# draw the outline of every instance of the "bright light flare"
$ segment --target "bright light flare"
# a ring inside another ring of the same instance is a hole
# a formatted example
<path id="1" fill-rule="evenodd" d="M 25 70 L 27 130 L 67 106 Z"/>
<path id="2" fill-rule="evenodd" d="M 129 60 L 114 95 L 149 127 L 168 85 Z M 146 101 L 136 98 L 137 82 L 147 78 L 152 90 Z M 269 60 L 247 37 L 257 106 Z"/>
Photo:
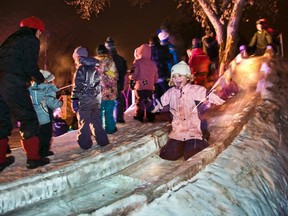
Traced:
<path id="1" fill-rule="evenodd" d="M 233 73 L 232 78 L 237 84 L 240 88 L 244 90 L 250 87 L 256 87 L 258 82 L 262 77 L 263 76 L 260 71 L 260 69 L 262 62 L 262 58 L 260 57 L 253 57 L 246 59 L 242 59 L 242 61 L 238 63 L 233 63 L 235 64 L 235 68 Z"/>

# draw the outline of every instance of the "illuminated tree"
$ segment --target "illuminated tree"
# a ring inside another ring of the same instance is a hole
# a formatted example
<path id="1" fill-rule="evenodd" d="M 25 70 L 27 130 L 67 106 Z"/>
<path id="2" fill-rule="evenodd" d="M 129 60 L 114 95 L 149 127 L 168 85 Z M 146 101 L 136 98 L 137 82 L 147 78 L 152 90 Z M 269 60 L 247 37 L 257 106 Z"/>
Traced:
<path id="1" fill-rule="evenodd" d="M 238 30 L 241 19 L 244 11 L 248 11 L 254 8 L 254 13 L 257 11 L 267 15 L 274 13 L 276 16 L 278 12 L 278 0 L 265 0 L 267 1 L 259 0 L 179 0 L 179 4 L 178 7 L 190 7 L 197 21 L 201 23 L 202 27 L 206 27 L 211 24 L 215 30 L 220 48 L 219 53 L 220 61 L 224 67 L 226 65 L 231 61 L 234 56 L 239 38 L 238 37 Z"/>
<path id="2" fill-rule="evenodd" d="M 216 33 L 219 45 L 220 45 L 219 56 L 220 62 L 225 66 L 231 61 L 235 53 L 238 40 L 238 28 L 244 11 L 249 11 L 249 9 L 254 9 L 254 12 L 257 11 L 267 15 L 273 12 L 276 16 L 278 12 L 278 0 L 207 0 L 179 0 L 178 8 L 183 8 L 190 9 L 192 14 L 195 18 L 201 24 L 203 28 L 212 25 Z M 90 19 L 91 14 L 96 13 L 96 14 L 103 10 L 106 5 L 110 5 L 110 0 L 66 0 L 67 3 L 74 6 L 83 19 Z M 151 0 L 128 0 L 134 5 L 139 5 L 141 6 L 146 3 L 151 2 Z"/>

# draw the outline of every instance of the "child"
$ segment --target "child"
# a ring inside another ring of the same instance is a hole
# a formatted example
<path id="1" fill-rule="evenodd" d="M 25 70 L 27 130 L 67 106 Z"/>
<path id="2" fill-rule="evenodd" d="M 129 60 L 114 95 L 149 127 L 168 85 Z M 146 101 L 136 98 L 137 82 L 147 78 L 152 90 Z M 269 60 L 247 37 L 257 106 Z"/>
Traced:
<path id="1" fill-rule="evenodd" d="M 102 44 L 98 45 L 96 52 L 97 52 L 96 60 L 97 59 L 98 59 L 100 63 L 100 78 L 102 99 L 101 106 L 101 121 L 104 125 L 103 119 L 104 117 L 105 125 L 105 129 L 107 133 L 108 134 L 112 134 L 116 132 L 117 132 L 116 122 L 113 115 L 114 114 L 115 104 L 116 106 L 115 101 L 117 98 L 118 90 L 117 88 L 118 74 L 115 63 L 113 60 L 112 56 L 109 54 L 109 50 Z"/>
<path id="2" fill-rule="evenodd" d="M 76 72 L 74 75 L 72 93 L 71 91 L 72 109 L 76 114 L 78 122 L 78 132 L 77 141 L 81 149 L 86 150 L 90 149 L 93 144 L 91 137 L 95 137 L 98 145 L 103 146 L 109 144 L 109 140 L 106 132 L 102 126 L 100 120 L 101 91 L 101 87 L 99 73 L 98 69 L 99 63 L 97 59 L 88 56 L 88 52 L 85 47 L 79 46 L 74 51 L 72 56 L 76 65 Z"/>
<path id="3" fill-rule="evenodd" d="M 191 79 L 191 74 L 189 66 L 183 61 L 173 66 L 171 70 L 171 79 L 169 85 L 172 87 L 166 91 L 160 99 L 160 101 L 156 100 L 156 104 L 149 109 L 153 112 L 161 110 L 165 105 L 170 105 L 170 111 L 173 116 L 172 125 L 172 130 L 169 135 L 169 138 L 165 146 L 160 150 L 160 157 L 169 160 L 176 160 L 183 156 L 185 161 L 186 160 L 195 154 L 199 152 L 208 146 L 207 141 L 203 139 L 203 135 L 200 127 L 201 121 L 199 118 L 195 101 L 199 101 L 202 102 L 207 99 L 211 103 L 219 105 L 223 104 L 225 101 L 219 98 L 216 94 L 212 93 L 206 95 L 207 91 L 205 87 L 188 83 Z"/>
<path id="4" fill-rule="evenodd" d="M 40 146 L 39 153 L 42 158 L 49 156 L 54 155 L 53 151 L 50 151 L 52 135 L 52 119 L 53 111 L 57 108 L 62 106 L 62 101 L 56 98 L 56 93 L 58 90 L 54 83 L 55 76 L 50 72 L 46 70 L 39 70 L 43 75 L 45 80 L 44 83 L 38 84 L 34 81 L 29 89 L 32 101 L 33 106 L 37 114 L 38 119 L 40 126 Z"/>
<path id="5" fill-rule="evenodd" d="M 152 98 L 155 83 L 157 83 L 158 77 L 158 71 L 157 67 L 155 63 L 151 58 L 151 49 L 148 44 L 144 44 L 139 47 L 135 49 L 135 54 L 134 52 L 135 60 L 132 67 L 133 73 L 128 78 L 135 81 L 135 87 L 134 85 L 136 100 L 136 109 L 134 119 L 143 122 L 144 120 L 144 111 L 141 107 L 141 102 Z M 147 111 L 146 114 L 147 120 L 150 122 L 154 121 L 155 114 Z"/>

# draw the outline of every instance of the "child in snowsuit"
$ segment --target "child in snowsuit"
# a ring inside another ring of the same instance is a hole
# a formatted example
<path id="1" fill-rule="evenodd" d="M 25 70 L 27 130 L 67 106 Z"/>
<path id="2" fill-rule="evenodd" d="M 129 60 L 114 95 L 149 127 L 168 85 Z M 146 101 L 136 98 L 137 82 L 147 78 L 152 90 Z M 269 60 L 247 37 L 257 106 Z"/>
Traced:
<path id="1" fill-rule="evenodd" d="M 191 74 L 189 66 L 183 61 L 181 62 L 173 66 L 171 70 L 171 79 L 169 83 L 172 87 L 166 91 L 162 97 L 158 100 L 154 101 L 154 105 L 150 109 L 154 112 L 161 110 L 164 106 L 169 105 L 171 114 L 173 115 L 172 126 L 172 130 L 169 135 L 169 139 L 165 145 L 160 151 L 160 157 L 167 160 L 176 160 L 183 156 L 185 161 L 208 146 L 207 141 L 203 139 L 203 135 L 200 127 L 201 121 L 199 118 L 195 101 L 203 101 L 207 100 L 211 103 L 219 105 L 223 104 L 225 101 L 221 99 L 215 94 L 213 92 L 207 95 L 207 89 L 202 86 L 190 84 L 191 78 Z"/>
<path id="2" fill-rule="evenodd" d="M 157 67 L 155 63 L 151 58 L 151 49 L 148 44 L 143 44 L 135 50 L 135 60 L 132 67 L 134 72 L 128 78 L 135 81 L 135 87 L 134 85 L 136 100 L 136 109 L 134 119 L 143 122 L 144 120 L 144 111 L 141 107 L 142 102 L 148 99 L 152 100 L 152 97 L 154 89 L 154 84 L 157 83 L 158 77 Z M 148 111 L 146 113 L 147 121 L 151 122 L 155 119 L 155 114 Z"/>
<path id="3" fill-rule="evenodd" d="M 100 119 L 101 91 L 100 78 L 99 72 L 97 66 L 99 66 L 99 62 L 96 58 L 88 57 L 88 52 L 86 48 L 80 46 L 75 49 L 73 54 L 73 58 L 76 64 L 76 72 L 74 76 L 74 83 L 71 95 L 72 105 L 72 110 L 76 113 L 78 122 L 78 126 L 79 130 L 78 135 L 78 143 L 81 149 L 87 150 L 92 147 L 92 142 L 91 135 L 95 136 L 97 142 L 100 146 L 104 146 L 109 144 L 108 136 L 101 124 Z"/>
<path id="4" fill-rule="evenodd" d="M 55 76 L 50 72 L 46 70 L 39 70 L 43 75 L 45 80 L 44 83 L 38 84 L 34 81 L 30 88 L 29 86 L 29 90 L 31 97 L 33 106 L 36 112 L 40 126 L 40 136 L 39 134 L 40 142 L 40 146 L 39 153 L 41 157 L 44 157 L 54 155 L 53 151 L 50 150 L 51 145 L 52 133 L 52 121 L 53 111 L 57 108 L 61 107 L 63 102 L 55 97 L 58 90 L 54 83 Z"/>
<path id="5" fill-rule="evenodd" d="M 116 132 L 117 130 L 116 126 L 116 122 L 113 115 L 114 114 L 115 104 L 116 106 L 115 101 L 117 97 L 118 92 L 117 85 L 118 78 L 118 74 L 115 63 L 107 48 L 102 44 L 100 44 L 97 48 L 97 54 L 96 59 L 98 59 L 100 63 L 100 79 L 102 99 L 101 106 L 101 114 L 100 119 L 102 123 L 102 125 L 105 125 L 105 129 L 108 134 L 112 134 Z"/>

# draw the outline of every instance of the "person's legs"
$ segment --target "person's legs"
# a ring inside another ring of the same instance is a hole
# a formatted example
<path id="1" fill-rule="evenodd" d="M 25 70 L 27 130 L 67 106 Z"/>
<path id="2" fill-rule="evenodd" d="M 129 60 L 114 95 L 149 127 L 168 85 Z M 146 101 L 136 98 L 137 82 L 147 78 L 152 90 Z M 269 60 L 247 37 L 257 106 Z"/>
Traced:
<path id="1" fill-rule="evenodd" d="M 166 144 L 162 148 L 160 151 L 160 156 L 162 159 L 171 160 L 176 160 L 182 157 L 183 156 L 184 146 L 184 142 L 182 141 L 171 139 L 169 139 Z"/>
<path id="2" fill-rule="evenodd" d="M 53 155 L 54 153 L 51 151 L 50 150 L 52 135 L 52 122 L 50 122 L 46 124 L 40 126 L 40 134 L 39 139 L 40 137 L 40 155 L 42 158 L 44 157 Z"/>
<path id="3" fill-rule="evenodd" d="M 153 100 L 152 95 L 153 95 L 153 91 L 151 90 L 144 90 L 143 93 L 143 98 L 145 98 L 145 100 L 149 100 L 151 101 Z M 153 122 L 155 118 L 155 114 L 148 111 L 147 110 L 147 106 L 146 109 L 146 117 L 148 122 Z M 146 107 L 146 104 L 145 105 Z"/>
<path id="4" fill-rule="evenodd" d="M 8 166 L 9 166 L 14 163 L 15 159 L 14 156 L 10 155 L 11 156 L 6 157 L 6 153 L 8 144 L 8 138 L 2 138 L 4 139 L 0 139 L 0 172 L 1 172 Z"/>
<path id="5" fill-rule="evenodd" d="M 105 115 L 106 109 L 105 111 L 106 101 L 104 100 L 101 101 L 100 110 L 100 119 L 99 119 L 101 124 L 103 127 L 104 129 L 105 127 Z"/>
<path id="6" fill-rule="evenodd" d="M 187 160 L 191 157 L 201 151 L 207 147 L 208 147 L 208 145 L 207 141 L 203 140 L 196 139 L 193 139 L 185 141 L 184 152 L 184 160 Z"/>
<path id="7" fill-rule="evenodd" d="M 134 119 L 138 120 L 142 122 L 143 122 L 144 116 L 144 112 L 140 107 L 140 103 L 143 98 L 143 92 L 140 90 L 135 90 L 135 94 L 136 102 L 135 100 L 136 106 L 136 107 Z"/>
<path id="8" fill-rule="evenodd" d="M 14 163 L 15 159 L 13 156 L 10 156 L 6 157 L 7 152 L 8 154 L 8 149 L 10 149 L 8 143 L 8 136 L 11 135 L 11 130 L 12 132 L 13 126 L 11 120 L 11 114 L 8 107 L 1 96 L 0 94 L 0 172 L 4 170 L 5 168 L 13 163 Z"/>
<path id="9" fill-rule="evenodd" d="M 118 93 L 116 101 L 116 119 L 117 123 L 125 123 L 124 116 L 124 110 L 125 98 L 121 90 L 118 90 Z"/>
<path id="10" fill-rule="evenodd" d="M 105 129 L 108 134 L 111 134 L 117 131 L 115 119 L 113 113 L 114 115 L 115 101 L 113 100 L 108 100 L 106 101 L 105 102 Z"/>
<path id="11" fill-rule="evenodd" d="M 0 92 L 3 98 L 12 115 L 13 115 L 16 121 L 20 122 L 20 128 L 21 142 L 24 152 L 26 153 L 27 161 L 26 168 L 33 169 L 47 164 L 51 161 L 47 158 L 41 158 L 39 152 L 39 124 L 37 116 L 31 101 L 30 95 L 28 89 L 24 87 L 23 82 L 12 77 L 10 78 L 14 80 L 7 79 L 3 88 L 3 85 Z"/>
<path id="12" fill-rule="evenodd" d="M 79 109 L 78 114 L 77 112 L 78 124 L 79 124 L 78 135 L 77 140 L 80 147 L 81 148 L 85 150 L 86 150 L 92 147 L 91 132 L 90 128 L 91 116 L 91 110 L 86 110 L 84 111 Z"/>
<path id="13" fill-rule="evenodd" d="M 93 136 L 95 136 L 96 141 L 98 145 L 103 146 L 104 146 L 110 143 L 109 142 L 107 134 L 102 125 L 100 121 L 100 114 L 98 109 L 93 109 L 95 110 L 92 110 L 90 118 L 93 126 L 92 133 L 93 131 Z"/>
<path id="14" fill-rule="evenodd" d="M 3 99 L 1 95 L 0 96 L 0 139 L 7 138 L 10 136 L 13 129 L 12 118 L 11 113 L 8 106 L 7 105 Z"/>

